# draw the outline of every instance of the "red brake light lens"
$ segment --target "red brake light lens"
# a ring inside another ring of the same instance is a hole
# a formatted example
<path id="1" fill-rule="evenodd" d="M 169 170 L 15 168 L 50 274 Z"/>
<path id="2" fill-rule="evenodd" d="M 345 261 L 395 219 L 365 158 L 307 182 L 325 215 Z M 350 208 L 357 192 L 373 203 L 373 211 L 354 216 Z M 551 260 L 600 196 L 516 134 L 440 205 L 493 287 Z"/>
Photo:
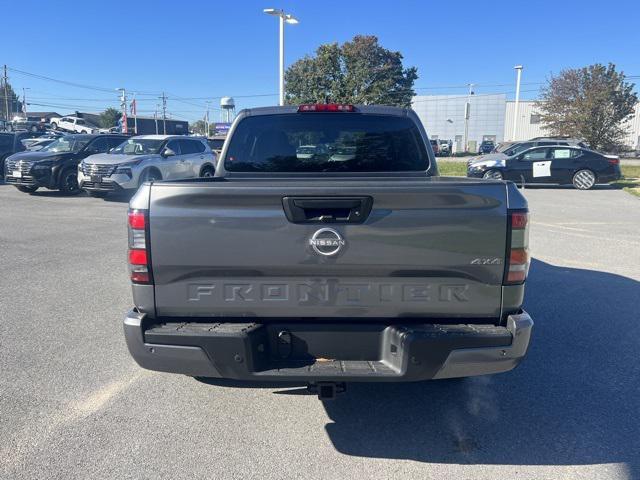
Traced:
<path id="1" fill-rule="evenodd" d="M 130 210 L 128 213 L 128 223 L 131 228 L 136 229 L 145 229 L 146 225 L 146 217 L 143 211 L 137 210 Z"/>
<path id="2" fill-rule="evenodd" d="M 140 249 L 129 249 L 129 263 L 132 265 L 147 265 L 147 254 L 146 250 Z"/>
<path id="3" fill-rule="evenodd" d="M 348 104 L 303 104 L 299 105 L 298 112 L 351 112 L 355 111 L 355 106 Z"/>
<path id="4" fill-rule="evenodd" d="M 608 161 L 609 164 L 612 165 L 619 165 L 620 163 L 620 162 L 619 158 L 609 158 Z"/>
<path id="5" fill-rule="evenodd" d="M 511 215 L 511 225 L 512 229 L 523 229 L 527 226 L 528 222 L 528 212 L 512 212 Z"/>

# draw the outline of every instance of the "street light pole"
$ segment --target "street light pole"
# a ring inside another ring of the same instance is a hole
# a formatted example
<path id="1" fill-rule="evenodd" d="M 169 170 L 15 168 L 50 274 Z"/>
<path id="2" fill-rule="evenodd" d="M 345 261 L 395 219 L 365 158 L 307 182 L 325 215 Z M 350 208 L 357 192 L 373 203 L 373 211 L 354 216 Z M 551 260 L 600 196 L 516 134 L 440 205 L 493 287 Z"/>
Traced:
<path id="1" fill-rule="evenodd" d="M 521 77 L 523 66 L 521 65 L 517 65 L 513 68 L 517 71 L 517 76 L 516 89 L 514 110 L 513 127 L 513 131 L 511 140 L 515 141 L 517 139 L 516 135 L 517 131 L 517 123 L 518 119 L 519 101 L 520 91 Z"/>
<path id="2" fill-rule="evenodd" d="M 473 93 L 473 88 L 474 84 L 470 83 L 469 86 L 469 90 L 467 100 L 465 104 L 464 119 L 465 120 L 464 127 L 464 152 L 468 152 L 468 127 L 470 115 L 470 100 Z"/>
<path id="3" fill-rule="evenodd" d="M 263 13 L 279 17 L 279 105 L 283 106 L 285 101 L 284 70 L 284 29 L 285 23 L 292 24 L 298 24 L 299 22 L 293 15 L 285 13 L 283 10 L 271 8 L 263 9 Z"/>
<path id="4" fill-rule="evenodd" d="M 22 110 L 26 120 L 27 116 L 27 107 L 26 94 L 26 90 L 31 89 L 27 87 L 23 87 L 23 106 Z"/>

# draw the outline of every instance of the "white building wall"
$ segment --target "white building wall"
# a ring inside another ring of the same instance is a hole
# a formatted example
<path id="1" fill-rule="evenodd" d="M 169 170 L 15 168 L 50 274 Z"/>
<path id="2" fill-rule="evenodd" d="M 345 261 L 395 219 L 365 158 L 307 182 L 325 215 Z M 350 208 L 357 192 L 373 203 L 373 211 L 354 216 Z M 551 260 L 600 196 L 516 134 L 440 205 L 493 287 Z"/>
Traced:
<path id="1" fill-rule="evenodd" d="M 504 118 L 506 95 L 501 94 L 481 95 L 439 95 L 417 96 L 412 99 L 412 107 L 416 112 L 421 120 L 430 138 L 436 138 L 444 140 L 451 140 L 458 145 L 458 149 L 462 149 L 465 126 L 465 105 L 468 99 L 470 103 L 470 113 L 468 127 L 468 138 L 470 142 L 475 141 L 477 145 L 487 136 L 498 142 L 503 141 L 504 128 Z"/>
<path id="2" fill-rule="evenodd" d="M 514 126 L 515 101 L 507 101 L 506 104 L 504 138 L 508 141 L 515 141 L 526 140 L 537 137 L 550 135 L 543 128 L 543 123 L 531 123 L 533 114 L 535 122 L 535 115 L 540 115 L 536 107 L 536 102 L 532 101 L 520 101 L 518 108 L 518 119 L 516 127 L 516 136 L 513 135 L 514 130 Z"/>

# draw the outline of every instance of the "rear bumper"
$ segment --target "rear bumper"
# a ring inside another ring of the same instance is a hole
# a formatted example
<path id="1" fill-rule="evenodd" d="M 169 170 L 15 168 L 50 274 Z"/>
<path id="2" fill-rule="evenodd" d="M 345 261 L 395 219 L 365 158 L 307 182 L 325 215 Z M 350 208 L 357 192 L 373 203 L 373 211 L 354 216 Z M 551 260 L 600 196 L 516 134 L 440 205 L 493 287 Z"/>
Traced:
<path id="1" fill-rule="evenodd" d="M 446 325 L 405 323 L 394 325 L 375 323 L 308 323 L 298 322 L 268 323 L 236 322 L 232 323 L 194 322 L 184 319 L 162 323 L 132 309 L 124 319 L 124 333 L 130 353 L 141 367 L 152 370 L 196 376 L 252 381 L 279 381 L 288 382 L 349 381 L 414 381 L 490 374 L 510 371 L 525 357 L 534 323 L 526 312 L 509 316 L 506 328 L 487 325 Z"/>

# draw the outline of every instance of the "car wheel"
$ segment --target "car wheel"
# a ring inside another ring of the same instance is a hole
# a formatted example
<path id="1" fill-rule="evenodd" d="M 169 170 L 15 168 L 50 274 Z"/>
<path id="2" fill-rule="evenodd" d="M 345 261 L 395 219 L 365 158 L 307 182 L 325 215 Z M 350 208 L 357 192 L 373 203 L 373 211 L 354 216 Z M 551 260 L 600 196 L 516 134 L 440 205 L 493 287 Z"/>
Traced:
<path id="1" fill-rule="evenodd" d="M 17 190 L 24 193 L 33 193 L 39 188 L 36 186 L 28 186 L 16 185 Z"/>
<path id="2" fill-rule="evenodd" d="M 201 170 L 200 177 L 207 178 L 213 177 L 215 174 L 215 170 L 210 166 L 206 166 Z"/>
<path id="3" fill-rule="evenodd" d="M 493 179 L 502 180 L 503 178 L 503 174 L 499 170 L 491 169 L 484 173 L 482 178 L 485 179 Z"/>
<path id="4" fill-rule="evenodd" d="M 103 191 L 89 191 L 87 192 L 89 196 L 97 198 L 102 198 L 106 197 L 108 193 Z"/>
<path id="5" fill-rule="evenodd" d="M 52 130 L 57 130 L 58 127 L 56 122 L 52 122 L 50 125 Z"/>
<path id="6" fill-rule="evenodd" d="M 595 185 L 596 181 L 596 176 L 591 170 L 583 169 L 576 172 L 573 177 L 572 182 L 576 189 L 586 190 L 591 189 Z"/>
<path id="7" fill-rule="evenodd" d="M 162 180 L 162 178 L 160 174 L 157 170 L 152 169 L 148 169 L 142 174 L 139 181 L 139 185 L 141 185 L 146 182 L 153 182 L 155 181 Z"/>
<path id="8" fill-rule="evenodd" d="M 79 193 L 80 189 L 77 178 L 77 169 L 67 169 L 62 172 L 60 176 L 59 186 L 59 190 L 64 193 L 70 195 L 74 195 Z"/>

